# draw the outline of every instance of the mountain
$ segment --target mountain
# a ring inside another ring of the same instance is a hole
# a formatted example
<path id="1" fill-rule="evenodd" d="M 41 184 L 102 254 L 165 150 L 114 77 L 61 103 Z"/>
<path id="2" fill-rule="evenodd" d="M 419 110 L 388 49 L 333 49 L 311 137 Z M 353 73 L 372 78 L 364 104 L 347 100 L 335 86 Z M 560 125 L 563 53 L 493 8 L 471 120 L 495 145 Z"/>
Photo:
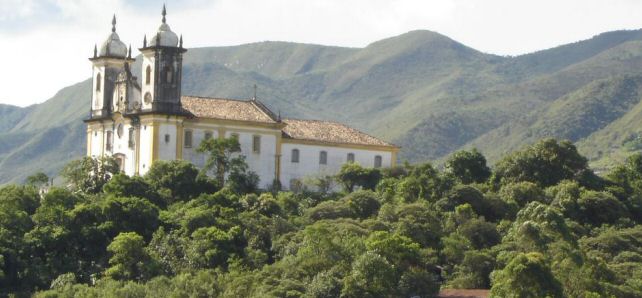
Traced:
<path id="1" fill-rule="evenodd" d="M 455 150 L 477 147 L 493 162 L 503 154 L 543 137 L 567 138 L 575 142 L 596 168 L 608 168 L 612 162 L 642 149 L 642 30 L 605 32 L 590 39 L 520 56 L 506 57 L 483 53 L 437 33 L 429 31 L 415 31 L 375 42 L 363 48 L 349 48 L 282 42 L 264 42 L 226 47 L 193 48 L 184 57 L 183 94 L 188 95 L 246 98 L 252 97 L 253 85 L 258 85 L 258 98 L 272 109 L 288 117 L 325 119 L 341 121 L 402 146 L 400 158 L 413 162 L 442 159 Z M 28 175 L 38 171 L 54 174 L 67 162 L 84 154 L 86 141 L 82 119 L 88 114 L 91 82 L 87 80 L 65 88 L 44 103 L 23 108 L 0 104 L 0 183 L 22 181 Z M 141 67 L 138 60 L 132 68 L 138 73 Z"/>

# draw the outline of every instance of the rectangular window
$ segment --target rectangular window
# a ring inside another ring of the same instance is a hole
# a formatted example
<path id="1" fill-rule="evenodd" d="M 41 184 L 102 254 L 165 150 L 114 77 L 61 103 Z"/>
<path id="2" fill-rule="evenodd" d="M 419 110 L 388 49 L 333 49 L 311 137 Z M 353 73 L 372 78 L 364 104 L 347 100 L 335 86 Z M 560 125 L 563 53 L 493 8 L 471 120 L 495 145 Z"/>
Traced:
<path id="1" fill-rule="evenodd" d="M 292 149 L 291 154 L 291 162 L 294 163 L 298 163 L 299 161 L 299 150 L 297 149 Z"/>
<path id="2" fill-rule="evenodd" d="M 347 162 L 350 163 L 354 162 L 355 161 L 355 157 L 354 153 L 348 153 L 347 156 Z"/>
<path id="3" fill-rule="evenodd" d="M 165 143 L 169 143 L 170 141 L 170 135 L 169 134 L 165 134 L 165 138 L 164 136 L 165 140 Z"/>
<path id="4" fill-rule="evenodd" d="M 186 130 L 184 133 L 184 147 L 187 148 L 191 148 L 192 146 L 192 131 L 190 130 Z"/>
<path id="5" fill-rule="evenodd" d="M 106 149 L 107 151 L 111 151 L 113 142 L 112 144 L 113 135 L 112 131 L 107 131 L 106 134 Z"/>
<path id="6" fill-rule="evenodd" d="M 377 168 L 381 168 L 382 166 L 382 157 L 380 155 L 376 155 L 378 156 L 375 156 L 374 161 L 374 167 Z"/>
<path id="7" fill-rule="evenodd" d="M 321 151 L 319 157 L 319 164 L 326 165 L 327 163 L 327 152 L 325 151 Z"/>
<path id="8" fill-rule="evenodd" d="M 132 128 L 129 129 L 128 142 L 128 146 L 130 149 L 134 149 L 135 147 L 135 130 Z"/>
<path id="9" fill-rule="evenodd" d="M 252 146 L 254 154 L 255 153 L 260 153 L 261 143 L 261 137 L 258 135 L 254 135 L 253 137 L 253 141 Z"/>
<path id="10" fill-rule="evenodd" d="M 212 132 L 205 132 L 204 135 L 204 139 L 206 140 L 211 139 L 213 135 Z"/>

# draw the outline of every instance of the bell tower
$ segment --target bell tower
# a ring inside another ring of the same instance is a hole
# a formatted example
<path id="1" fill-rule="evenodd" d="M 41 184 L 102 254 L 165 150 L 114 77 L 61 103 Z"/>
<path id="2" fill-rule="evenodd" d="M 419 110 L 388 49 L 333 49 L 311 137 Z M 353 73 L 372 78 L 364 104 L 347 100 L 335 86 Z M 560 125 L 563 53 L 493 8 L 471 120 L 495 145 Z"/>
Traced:
<path id="1" fill-rule="evenodd" d="M 112 31 L 99 49 L 95 45 L 93 56 L 89 59 L 92 63 L 92 94 L 91 113 L 90 118 L 99 118 L 108 117 L 112 111 L 112 101 L 115 83 L 119 74 L 124 70 L 126 64 L 135 61 L 127 56 L 128 51 L 126 46 L 120 39 L 116 31 L 116 18 L 114 14 L 112 21 Z"/>
<path id="2" fill-rule="evenodd" d="M 143 41 L 143 47 L 139 49 L 142 54 L 142 73 L 141 90 L 143 102 L 141 110 L 166 114 L 182 114 L 180 98 L 181 94 L 182 64 L 182 56 L 187 50 L 183 48 L 182 36 L 179 38 L 170 28 L 166 21 L 166 9 L 164 4 L 162 12 L 162 23 L 148 43 L 146 35 Z"/>

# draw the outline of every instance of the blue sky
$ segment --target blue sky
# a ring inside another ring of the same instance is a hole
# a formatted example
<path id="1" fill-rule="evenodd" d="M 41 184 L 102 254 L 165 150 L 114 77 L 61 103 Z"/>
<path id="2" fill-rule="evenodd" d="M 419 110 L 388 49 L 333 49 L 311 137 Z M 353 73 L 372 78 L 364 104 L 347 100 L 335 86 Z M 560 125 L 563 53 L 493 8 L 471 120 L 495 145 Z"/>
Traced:
<path id="1" fill-rule="evenodd" d="M 168 22 L 173 30 L 184 35 L 186 47 L 233 45 L 268 40 L 277 40 L 357 47 L 362 47 L 374 41 L 418 29 L 426 29 L 439 32 L 481 51 L 503 55 L 516 55 L 588 38 L 605 31 L 642 28 L 642 1 L 634 0 L 383 0 L 167 0 Z M 5 58 L 0 78 L 3 83 L 0 102 L 22 106 L 45 101 L 60 89 L 89 77 L 91 72 L 87 59 L 92 53 L 94 44 L 100 44 L 110 31 L 112 14 L 116 13 L 118 18 L 118 32 L 122 40 L 135 49 L 141 45 L 143 35 L 153 33 L 160 23 L 160 12 L 163 1 L 91 0 L 0 0 L 0 56 Z"/>

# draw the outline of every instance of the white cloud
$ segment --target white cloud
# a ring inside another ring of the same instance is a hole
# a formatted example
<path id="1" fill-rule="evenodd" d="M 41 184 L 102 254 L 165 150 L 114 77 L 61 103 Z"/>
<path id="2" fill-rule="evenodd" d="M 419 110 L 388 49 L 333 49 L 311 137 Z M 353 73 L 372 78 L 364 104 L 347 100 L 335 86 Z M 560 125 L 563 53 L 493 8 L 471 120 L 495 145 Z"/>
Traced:
<path id="1" fill-rule="evenodd" d="M 267 40 L 278 40 L 357 47 L 362 47 L 374 41 L 417 29 L 425 29 L 437 31 L 476 49 L 497 54 L 519 54 L 591 37 L 601 32 L 619 29 L 633 29 L 642 27 L 642 1 L 632 0 L 537 0 L 524 1 L 502 0 L 218 0 L 191 0 L 187 1 L 168 1 L 168 22 L 173 30 L 184 35 L 186 47 L 232 45 Z M 0 102 L 24 106 L 32 103 L 45 101 L 61 88 L 89 77 L 91 68 L 86 58 L 92 54 L 93 45 L 101 43 L 110 31 L 111 14 L 116 13 L 118 17 L 118 33 L 123 41 L 131 44 L 134 49 L 141 45 L 143 34 L 153 33 L 160 23 L 161 1 L 102 0 L 98 1 L 74 0 L 0 0 L 0 57 L 5 58 L 0 76 L 3 85 Z"/>

